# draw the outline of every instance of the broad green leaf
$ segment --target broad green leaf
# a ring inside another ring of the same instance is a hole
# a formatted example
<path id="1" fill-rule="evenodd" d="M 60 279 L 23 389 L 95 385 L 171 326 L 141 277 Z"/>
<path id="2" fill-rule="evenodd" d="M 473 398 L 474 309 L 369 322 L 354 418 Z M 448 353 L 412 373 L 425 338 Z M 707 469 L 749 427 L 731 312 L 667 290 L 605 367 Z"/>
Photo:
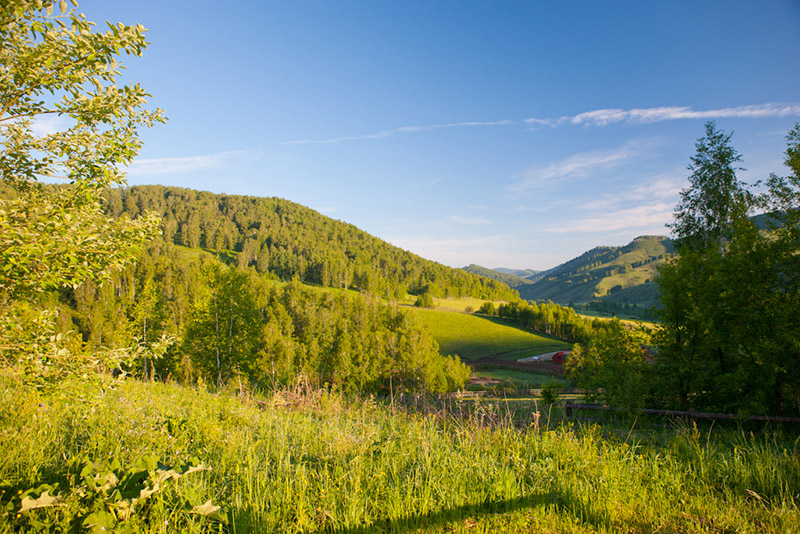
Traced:
<path id="1" fill-rule="evenodd" d="M 49 490 L 45 490 L 36 500 L 28 496 L 22 498 L 21 503 L 21 507 L 18 512 L 21 513 L 32 509 L 48 507 L 57 503 L 62 499 L 57 496 L 53 496 L 49 494 Z"/>
<path id="2" fill-rule="evenodd" d="M 202 515 L 214 520 L 222 522 L 226 522 L 227 518 L 223 512 L 221 512 L 221 507 L 213 504 L 211 500 L 207 500 L 204 504 L 193 507 L 192 512 L 197 514 Z"/>
<path id="3" fill-rule="evenodd" d="M 109 531 L 113 529 L 117 523 L 116 517 L 110 512 L 103 510 L 98 510 L 88 515 L 83 522 L 83 527 L 96 532 Z"/>

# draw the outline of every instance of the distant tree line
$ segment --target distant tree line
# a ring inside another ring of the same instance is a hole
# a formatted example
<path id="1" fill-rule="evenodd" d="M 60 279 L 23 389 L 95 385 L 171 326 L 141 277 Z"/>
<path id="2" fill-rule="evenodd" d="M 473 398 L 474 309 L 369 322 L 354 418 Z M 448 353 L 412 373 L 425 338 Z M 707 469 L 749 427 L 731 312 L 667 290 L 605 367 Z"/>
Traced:
<path id="1" fill-rule="evenodd" d="M 486 303 L 479 308 L 479 313 L 496 316 L 513 322 L 521 326 L 549 334 L 565 340 L 586 343 L 601 330 L 606 328 L 607 321 L 585 318 L 577 314 L 573 308 L 559 305 L 549 301 L 540 303 L 518 300 L 512 302 L 502 303 L 497 306 L 490 302 Z"/>

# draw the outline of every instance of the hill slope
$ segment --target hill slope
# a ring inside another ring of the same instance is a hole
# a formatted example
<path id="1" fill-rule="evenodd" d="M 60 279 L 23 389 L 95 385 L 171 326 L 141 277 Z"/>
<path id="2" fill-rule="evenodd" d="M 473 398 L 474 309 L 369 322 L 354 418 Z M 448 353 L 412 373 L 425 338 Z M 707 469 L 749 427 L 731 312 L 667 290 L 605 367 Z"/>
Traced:
<path id="1" fill-rule="evenodd" d="M 512 288 L 514 288 L 531 283 L 531 280 L 516 274 L 509 273 L 484 267 L 474 264 L 470 264 L 469 266 L 461 268 L 462 270 L 485 277 L 498 281 L 507 285 Z M 535 275 L 535 271 L 528 271 L 531 275 Z"/>
<path id="2" fill-rule="evenodd" d="M 549 271 L 536 282 L 516 287 L 521 296 L 528 300 L 550 300 L 563 304 L 571 302 L 578 303 L 600 299 L 621 303 L 649 306 L 655 304 L 658 295 L 657 285 L 653 283 L 657 268 L 673 251 L 672 241 L 668 237 L 658 236 L 640 236 L 624 247 L 597 247 Z"/>
<path id="3" fill-rule="evenodd" d="M 165 240 L 176 245 L 227 252 L 242 267 L 253 266 L 259 273 L 266 273 L 282 279 L 294 279 L 324 286 L 348 288 L 400 299 L 407 292 L 414 294 L 429 292 L 434 296 L 449 297 L 469 296 L 492 299 L 513 299 L 518 295 L 504 283 L 436 263 L 389 244 L 351 225 L 325 216 L 309 208 L 284 199 L 224 195 L 166 186 L 136 186 L 109 191 L 108 210 L 112 216 L 128 215 L 134 217 L 148 210 L 157 212 L 162 217 Z"/>
<path id="4" fill-rule="evenodd" d="M 539 271 L 528 269 L 520 269 L 498 268 L 494 268 L 493 271 L 508 274 L 514 275 L 523 278 L 530 279 L 538 274 L 543 271 Z"/>

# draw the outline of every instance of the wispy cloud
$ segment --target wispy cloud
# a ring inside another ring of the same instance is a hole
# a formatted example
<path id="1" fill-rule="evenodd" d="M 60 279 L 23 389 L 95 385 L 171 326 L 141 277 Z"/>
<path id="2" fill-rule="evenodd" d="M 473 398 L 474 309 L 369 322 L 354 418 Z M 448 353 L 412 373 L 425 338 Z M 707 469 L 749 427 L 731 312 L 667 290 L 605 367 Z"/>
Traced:
<path id="1" fill-rule="evenodd" d="M 576 154 L 544 167 L 527 170 L 517 176 L 517 182 L 510 187 L 511 191 L 519 192 L 528 190 L 534 187 L 553 182 L 585 177 L 598 170 L 612 168 L 620 165 L 627 161 L 639 156 L 640 151 L 635 142 L 629 142 L 621 147 L 612 150 L 602 151 L 593 151 Z"/>
<path id="2" fill-rule="evenodd" d="M 580 212 L 616 210 L 622 207 L 644 202 L 663 201 L 677 202 L 678 193 L 686 184 L 686 178 L 679 173 L 674 172 L 644 178 L 643 182 L 621 191 L 616 191 L 612 194 L 608 193 L 604 194 L 587 202 L 580 206 L 575 206 Z"/>
<path id="3" fill-rule="evenodd" d="M 672 220 L 673 211 L 673 204 L 665 202 L 657 202 L 639 206 L 627 209 L 612 211 L 587 217 L 572 218 L 563 224 L 549 228 L 550 233 L 569 233 L 606 232 L 618 230 L 652 232 L 666 234 L 665 224 Z"/>
<path id="4" fill-rule="evenodd" d="M 722 118 L 762 118 L 796 116 L 800 116 L 800 104 L 786 104 L 766 103 L 766 104 L 742 106 L 707 110 L 695 110 L 690 107 L 666 107 L 636 108 L 627 110 L 619 109 L 600 109 L 586 112 L 571 116 L 563 116 L 557 119 L 547 118 L 529 118 L 524 121 L 530 125 L 541 125 L 553 127 L 564 125 L 578 125 L 605 126 L 616 123 L 644 124 L 675 120 L 696 119 L 712 120 Z"/>
<path id="5" fill-rule="evenodd" d="M 470 121 L 453 123 L 417 126 L 407 126 L 381 131 L 376 133 L 352 136 L 346 136 L 321 140 L 312 140 L 308 139 L 288 141 L 281 144 L 287 145 L 296 144 L 329 144 L 353 141 L 385 138 L 404 133 L 408 133 L 450 128 L 472 127 L 479 126 L 505 126 L 518 124 L 518 121 L 504 120 L 499 121 Z"/>
<path id="6" fill-rule="evenodd" d="M 127 169 L 127 173 L 132 176 L 138 176 L 164 174 L 171 174 L 210 169 L 218 169 L 223 167 L 232 159 L 243 156 L 248 152 L 239 150 L 241 151 L 230 151 L 207 155 L 180 157 L 141 159 L 135 160 Z"/>
<path id="7" fill-rule="evenodd" d="M 531 127 L 536 126 L 557 127 L 566 125 L 605 126 L 617 123 L 644 124 L 684 119 L 757 118 L 800 116 L 800 104 L 794 103 L 783 104 L 773 103 L 703 110 L 696 110 L 687 106 L 671 106 L 625 109 L 612 108 L 593 110 L 574 115 L 555 118 L 530 118 L 519 120 L 477 121 L 467 121 L 441 124 L 404 126 L 372 133 L 337 137 L 325 139 L 304 139 L 285 141 L 282 145 L 323 144 L 331 144 L 356 141 L 381 139 L 403 134 L 450 128 L 527 125 Z"/>

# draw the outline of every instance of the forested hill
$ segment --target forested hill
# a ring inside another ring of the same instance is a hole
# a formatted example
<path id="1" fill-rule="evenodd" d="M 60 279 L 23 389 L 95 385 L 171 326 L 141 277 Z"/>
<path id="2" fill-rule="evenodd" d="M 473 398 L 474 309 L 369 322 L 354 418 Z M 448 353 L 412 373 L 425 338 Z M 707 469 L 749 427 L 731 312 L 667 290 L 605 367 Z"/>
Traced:
<path id="1" fill-rule="evenodd" d="M 513 288 L 531 283 L 531 280 L 522 277 L 517 275 L 506 273 L 477 265 L 475 264 L 470 264 L 469 266 L 461 268 L 465 271 L 489 278 L 504 283 Z"/>
<path id="2" fill-rule="evenodd" d="M 657 286 L 654 282 L 657 267 L 673 250 L 672 240 L 662 236 L 640 236 L 624 247 L 597 247 L 549 271 L 539 280 L 531 284 L 516 287 L 522 297 L 529 300 L 545 300 L 550 299 L 561 304 L 589 302 L 599 298 L 621 303 L 634 304 L 645 307 L 655 305 L 658 294 Z"/>
<path id="3" fill-rule="evenodd" d="M 387 297 L 400 298 L 406 293 L 417 294 L 428 292 L 437 297 L 464 297 L 510 300 L 518 298 L 517 293 L 501 282 L 439 264 L 393 246 L 349 224 L 329 218 L 309 208 L 284 199 L 216 194 L 182 188 L 153 185 L 111 190 L 108 194 L 108 209 L 111 215 L 117 217 L 123 214 L 134 217 L 148 210 L 156 212 L 162 219 L 165 240 L 178 245 L 229 253 L 241 267 L 252 266 L 259 272 L 269 274 L 281 279 L 295 279 L 328 287 L 352 288 Z"/>

